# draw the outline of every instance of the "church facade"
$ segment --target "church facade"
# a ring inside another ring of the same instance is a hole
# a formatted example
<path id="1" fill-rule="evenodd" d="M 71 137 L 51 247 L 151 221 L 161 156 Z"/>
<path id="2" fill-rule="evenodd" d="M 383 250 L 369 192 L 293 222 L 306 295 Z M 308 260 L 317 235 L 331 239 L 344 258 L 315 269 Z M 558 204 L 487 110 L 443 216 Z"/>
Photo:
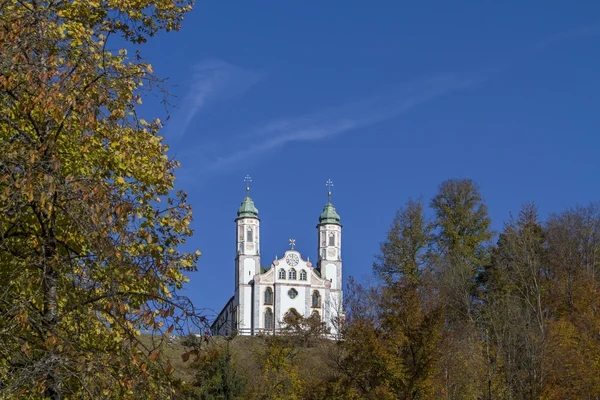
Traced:
<path id="1" fill-rule="evenodd" d="M 318 226 L 318 260 L 316 266 L 294 248 L 294 241 L 290 240 L 291 248 L 280 258 L 274 260 L 267 266 L 261 266 L 260 243 L 260 221 L 258 211 L 249 195 L 249 188 L 246 188 L 246 195 L 237 213 L 236 230 L 235 293 L 211 325 L 212 335 L 242 335 L 275 334 L 284 324 L 284 318 L 289 313 L 295 313 L 306 318 L 313 317 L 323 321 L 327 332 L 331 337 L 337 333 L 338 324 L 343 316 L 342 266 L 341 249 L 342 227 L 339 216 L 331 202 L 331 195 L 320 216 Z"/>

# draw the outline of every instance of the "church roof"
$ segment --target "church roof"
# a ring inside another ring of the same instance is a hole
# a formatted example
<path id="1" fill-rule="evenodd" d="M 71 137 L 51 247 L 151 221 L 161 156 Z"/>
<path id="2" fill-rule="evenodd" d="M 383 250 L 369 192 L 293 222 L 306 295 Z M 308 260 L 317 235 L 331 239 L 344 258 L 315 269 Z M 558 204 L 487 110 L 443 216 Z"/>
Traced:
<path id="1" fill-rule="evenodd" d="M 325 206 L 322 213 L 319 218 L 319 223 L 322 224 L 340 224 L 340 217 L 337 213 L 333 204 L 329 201 Z"/>
<path id="2" fill-rule="evenodd" d="M 258 216 L 258 211 L 249 195 L 247 194 L 243 201 L 242 202 L 240 207 L 237 212 L 238 217 L 250 217 L 257 218 Z"/>

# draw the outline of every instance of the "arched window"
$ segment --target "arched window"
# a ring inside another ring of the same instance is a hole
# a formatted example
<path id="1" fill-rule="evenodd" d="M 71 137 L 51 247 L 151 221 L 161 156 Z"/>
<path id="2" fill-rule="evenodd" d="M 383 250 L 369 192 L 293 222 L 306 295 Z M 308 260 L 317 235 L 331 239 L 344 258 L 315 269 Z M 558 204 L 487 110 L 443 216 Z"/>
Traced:
<path id="1" fill-rule="evenodd" d="M 265 311 L 264 318 L 264 325 L 265 329 L 272 329 L 273 327 L 273 313 L 271 309 L 269 308 L 268 307 Z"/>
<path id="2" fill-rule="evenodd" d="M 264 303 L 267 304 L 272 305 L 273 303 L 273 290 L 269 287 L 267 287 L 265 291 L 264 298 Z"/>
<path id="3" fill-rule="evenodd" d="M 332 231 L 332 233 L 329 233 L 329 246 L 335 246 L 335 235 Z"/>
<path id="4" fill-rule="evenodd" d="M 318 321 L 320 321 L 320 316 L 319 312 L 315 310 L 315 311 L 312 312 L 311 317 L 312 318 Z"/>
<path id="5" fill-rule="evenodd" d="M 307 274 L 305 270 L 301 270 L 299 276 L 299 280 L 304 281 L 308 280 L 307 279 Z"/>
<path id="6" fill-rule="evenodd" d="M 289 279 L 291 280 L 295 280 L 296 278 L 296 270 L 292 268 L 291 270 L 290 268 L 289 275 Z"/>
<path id="7" fill-rule="evenodd" d="M 249 242 L 253 242 L 253 231 L 251 227 L 248 227 L 247 230 L 247 241 Z"/>
<path id="8" fill-rule="evenodd" d="M 286 273 L 284 269 L 280 269 L 279 272 L 279 279 L 286 279 Z"/>
<path id="9" fill-rule="evenodd" d="M 312 296 L 312 307 L 320 307 L 321 305 L 321 297 L 318 291 L 314 290 Z"/>

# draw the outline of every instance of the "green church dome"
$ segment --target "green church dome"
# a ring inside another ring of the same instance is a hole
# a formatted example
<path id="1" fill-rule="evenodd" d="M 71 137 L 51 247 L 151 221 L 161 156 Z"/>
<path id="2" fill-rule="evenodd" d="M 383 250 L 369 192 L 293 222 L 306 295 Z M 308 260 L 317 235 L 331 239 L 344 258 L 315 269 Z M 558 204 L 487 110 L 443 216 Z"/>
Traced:
<path id="1" fill-rule="evenodd" d="M 242 202 L 240 208 L 238 209 L 237 214 L 239 218 L 244 217 L 250 217 L 257 218 L 258 216 L 258 211 L 254 204 L 253 200 L 247 195 L 246 196 Z"/>
<path id="2" fill-rule="evenodd" d="M 337 213 L 335 209 L 335 208 L 331 202 L 328 202 L 325 206 L 322 213 L 319 218 L 319 223 L 322 224 L 340 224 L 340 217 Z"/>

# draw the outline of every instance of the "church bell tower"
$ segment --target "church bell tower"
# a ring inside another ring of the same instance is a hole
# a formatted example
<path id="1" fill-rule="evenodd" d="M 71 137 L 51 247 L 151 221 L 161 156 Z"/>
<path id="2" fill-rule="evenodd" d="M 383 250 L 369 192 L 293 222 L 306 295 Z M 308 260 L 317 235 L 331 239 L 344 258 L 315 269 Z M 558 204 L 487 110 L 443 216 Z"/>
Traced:
<path id="1" fill-rule="evenodd" d="M 328 200 L 319 219 L 319 224 L 316 226 L 319 232 L 318 237 L 319 242 L 318 249 L 318 266 L 322 277 L 331 281 L 331 291 L 342 290 L 342 273 L 341 240 L 342 226 L 340 223 L 340 218 L 335 209 L 331 201 L 331 188 L 333 184 L 329 179 L 326 184 L 329 188 L 328 193 Z"/>
<path id="2" fill-rule="evenodd" d="M 236 252 L 235 303 L 237 306 L 234 315 L 234 320 L 233 325 L 235 330 L 244 331 L 251 329 L 251 301 L 252 291 L 251 282 L 256 274 L 260 273 L 260 221 L 258 217 L 258 211 L 249 195 L 251 178 L 247 175 L 245 179 L 246 185 L 246 195 L 237 212 L 236 225 Z"/>

